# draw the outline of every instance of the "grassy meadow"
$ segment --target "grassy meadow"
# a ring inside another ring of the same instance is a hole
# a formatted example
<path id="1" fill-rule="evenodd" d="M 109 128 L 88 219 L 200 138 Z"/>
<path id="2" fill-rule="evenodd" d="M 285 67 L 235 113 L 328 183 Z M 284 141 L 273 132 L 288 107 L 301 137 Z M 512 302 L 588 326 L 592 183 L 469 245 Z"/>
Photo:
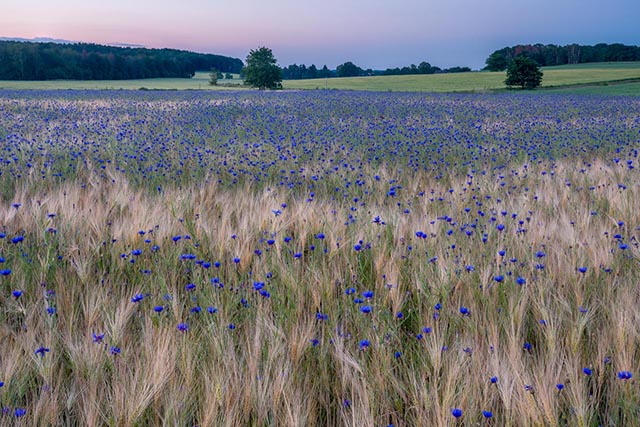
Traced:
<path id="1" fill-rule="evenodd" d="M 285 89 L 323 89 L 381 91 L 428 92 L 489 92 L 505 90 L 504 81 L 506 76 L 504 72 L 470 72 L 466 73 L 402 76 L 379 76 L 301 80 L 286 80 L 282 83 Z M 543 68 L 544 73 L 542 90 L 549 89 L 579 94 L 639 95 L 640 63 L 634 62 L 582 64 Z M 220 79 L 218 87 L 209 85 L 209 75 L 205 72 L 197 72 L 193 79 L 154 79 L 103 81 L 0 81 L 0 89 L 17 90 L 23 89 L 40 90 L 137 90 L 141 89 L 156 90 L 247 90 L 239 76 L 235 74 L 233 80 Z"/>
<path id="2" fill-rule="evenodd" d="M 15 90 L 22 90 L 26 89 L 33 90 L 138 90 L 142 89 L 155 90 L 202 90 L 243 89 L 242 81 L 237 74 L 230 80 L 222 79 L 218 80 L 218 85 L 214 86 L 209 84 L 209 73 L 205 72 L 196 72 L 195 76 L 191 79 L 173 78 L 159 78 L 132 80 L 56 80 L 34 81 L 12 81 L 0 80 L 0 89 Z"/>
<path id="3" fill-rule="evenodd" d="M 470 72 L 446 74 L 395 76 L 380 76 L 302 80 L 288 80 L 283 83 L 284 88 L 297 89 L 332 89 L 355 90 L 390 91 L 452 92 L 480 92 L 493 91 L 505 88 L 504 81 L 506 76 L 505 72 Z M 597 83 L 640 79 L 640 63 L 634 62 L 627 63 L 605 63 L 583 64 L 555 67 L 544 67 L 542 88 L 571 85 L 590 85 Z"/>
<path id="4" fill-rule="evenodd" d="M 278 92 L 2 91 L 0 95 L 0 199 L 0 424 L 23 426 L 514 426 L 640 426 L 640 287 L 640 180 L 638 162 L 640 107 L 639 99 L 551 94 L 416 94 L 308 91 Z"/>

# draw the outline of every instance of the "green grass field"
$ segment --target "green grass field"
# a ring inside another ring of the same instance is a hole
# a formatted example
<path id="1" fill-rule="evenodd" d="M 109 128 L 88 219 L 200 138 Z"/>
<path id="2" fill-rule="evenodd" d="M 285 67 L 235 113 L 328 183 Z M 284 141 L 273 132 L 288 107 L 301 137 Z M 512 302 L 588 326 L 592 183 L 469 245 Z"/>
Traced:
<path id="1" fill-rule="evenodd" d="M 640 96 L 640 82 L 632 82 L 630 83 L 624 83 L 610 84 L 606 83 L 602 84 L 592 85 L 562 87 L 551 89 L 543 89 L 543 91 L 557 93 L 568 93 L 584 95 L 598 95 L 621 96 Z"/>
<path id="2" fill-rule="evenodd" d="M 30 89 L 34 90 L 67 89 L 81 90 L 86 89 L 100 90 L 109 89 L 138 90 L 140 89 L 161 90 L 214 90 L 229 89 L 231 85 L 235 89 L 243 89 L 242 82 L 236 73 L 233 80 L 228 80 L 222 79 L 218 81 L 218 86 L 213 86 L 209 85 L 209 74 L 206 72 L 197 72 L 192 79 L 170 78 L 142 79 L 138 80 L 99 80 L 95 81 L 89 80 L 61 80 L 39 81 L 0 81 L 0 89 Z"/>
<path id="3" fill-rule="evenodd" d="M 332 89 L 386 91 L 462 92 L 476 92 L 500 90 L 505 88 L 504 84 L 505 72 L 469 72 L 467 73 L 401 76 L 382 76 L 304 80 L 289 80 L 284 82 L 284 87 L 288 89 Z M 553 87 L 571 85 L 589 85 L 597 83 L 621 81 L 635 79 L 640 79 L 640 63 L 636 62 L 622 63 L 583 64 L 569 66 L 553 67 L 544 67 L 543 87 Z"/>
<path id="4" fill-rule="evenodd" d="M 486 92 L 504 89 L 505 72 L 470 72 L 466 73 L 404 76 L 382 76 L 297 80 L 286 80 L 282 83 L 285 89 L 325 89 L 379 91 L 435 92 Z M 640 84 L 635 80 L 640 80 L 640 62 L 582 64 L 543 68 L 544 75 L 542 88 L 574 93 L 617 95 L 640 95 Z M 111 81 L 0 81 L 0 89 L 117 89 L 136 90 L 140 89 L 159 90 L 215 90 L 246 89 L 237 74 L 232 80 L 220 80 L 218 86 L 210 86 L 208 72 L 198 72 L 193 79 L 154 79 Z"/>

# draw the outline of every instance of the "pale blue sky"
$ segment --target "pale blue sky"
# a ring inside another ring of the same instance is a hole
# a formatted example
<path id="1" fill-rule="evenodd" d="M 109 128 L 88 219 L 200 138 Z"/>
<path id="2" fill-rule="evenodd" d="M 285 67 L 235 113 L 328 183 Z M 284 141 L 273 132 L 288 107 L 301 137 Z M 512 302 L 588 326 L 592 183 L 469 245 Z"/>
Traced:
<path id="1" fill-rule="evenodd" d="M 440 67 L 469 66 L 475 69 L 482 67 L 487 56 L 496 49 L 521 43 L 587 44 L 619 42 L 640 45 L 640 0 L 541 0 L 537 1 L 511 0 L 458 0 L 438 1 L 398 0 L 394 1 L 374 0 L 235 0 L 3 0 L 0 9 L 0 37 L 50 37 L 88 42 L 141 44 L 150 47 L 169 47 L 230 55 L 244 59 L 250 49 L 263 45 L 272 48 L 280 65 L 299 63 L 334 66 L 349 60 L 364 68 L 382 69 L 427 61 Z"/>

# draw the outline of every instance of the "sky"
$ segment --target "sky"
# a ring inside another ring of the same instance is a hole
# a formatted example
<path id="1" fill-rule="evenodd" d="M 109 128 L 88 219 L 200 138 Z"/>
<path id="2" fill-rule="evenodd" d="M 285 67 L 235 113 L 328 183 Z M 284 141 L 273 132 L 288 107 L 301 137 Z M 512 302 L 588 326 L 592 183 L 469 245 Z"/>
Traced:
<path id="1" fill-rule="evenodd" d="M 608 43 L 640 44 L 640 0 L 634 0 L 418 0 L 106 0 L 2 0 L 0 7 L 0 36 L 29 38 L 46 37 L 105 44 L 124 43 L 156 48 L 164 47 L 227 55 L 245 59 L 250 49 L 265 46 L 271 48 L 280 65 L 301 64 L 334 67 L 350 60 L 362 68 L 383 69 L 427 62 L 439 67 L 466 66 L 479 70 L 492 51 L 517 44 L 585 44 Z"/>

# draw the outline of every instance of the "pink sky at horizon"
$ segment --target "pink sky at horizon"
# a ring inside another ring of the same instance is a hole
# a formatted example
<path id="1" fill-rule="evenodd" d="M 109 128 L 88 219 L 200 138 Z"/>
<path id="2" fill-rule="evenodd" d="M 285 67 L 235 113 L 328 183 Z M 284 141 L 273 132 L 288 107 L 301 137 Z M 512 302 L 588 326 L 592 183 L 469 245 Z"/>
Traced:
<path id="1" fill-rule="evenodd" d="M 629 0 L 612 0 L 604 7 L 598 0 L 540 0 L 533 10 L 530 2 L 509 0 L 488 0 L 483 3 L 466 0 L 435 1 L 399 0 L 393 3 L 383 0 L 326 0 L 321 3 L 308 0 L 247 0 L 240 2 L 221 0 L 185 0 L 181 3 L 165 0 L 115 0 L 109 1 L 81 0 L 8 0 L 0 17 L 0 37 L 47 37 L 86 42 L 137 44 L 149 47 L 167 47 L 228 55 L 244 59 L 250 49 L 264 45 L 272 48 L 281 65 L 300 63 L 334 66 L 349 60 L 365 68 L 386 68 L 418 63 L 424 60 L 441 67 L 458 66 L 482 67 L 485 59 L 493 50 L 520 43 L 588 44 L 619 42 L 629 44 L 639 44 L 635 18 L 640 15 L 640 2 Z"/>

